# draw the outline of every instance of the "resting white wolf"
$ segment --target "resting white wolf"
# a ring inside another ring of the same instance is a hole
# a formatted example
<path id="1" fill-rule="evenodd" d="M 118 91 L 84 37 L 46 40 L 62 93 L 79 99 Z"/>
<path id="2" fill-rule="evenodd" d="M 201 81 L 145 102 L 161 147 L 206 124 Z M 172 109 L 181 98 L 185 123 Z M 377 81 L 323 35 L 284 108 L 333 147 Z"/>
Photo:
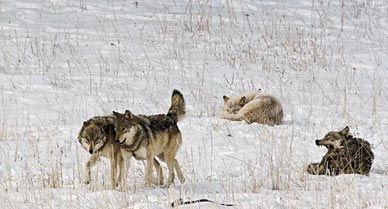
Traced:
<path id="1" fill-rule="evenodd" d="M 274 97 L 270 95 L 259 92 L 250 92 L 236 97 L 230 98 L 224 95 L 223 97 L 224 101 L 223 111 L 221 116 L 222 118 L 237 121 L 246 121 L 248 124 L 256 122 L 273 126 L 274 125 L 280 124 L 283 118 L 283 111 L 281 103 Z"/>

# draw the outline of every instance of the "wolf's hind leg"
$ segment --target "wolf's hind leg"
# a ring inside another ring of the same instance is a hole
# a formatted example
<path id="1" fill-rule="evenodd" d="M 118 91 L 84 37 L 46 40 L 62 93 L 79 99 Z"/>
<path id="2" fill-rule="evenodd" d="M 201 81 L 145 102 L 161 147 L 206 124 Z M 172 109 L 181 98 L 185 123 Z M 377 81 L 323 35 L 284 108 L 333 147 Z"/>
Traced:
<path id="1" fill-rule="evenodd" d="M 155 182 L 153 182 L 154 184 L 159 185 L 163 185 L 164 181 L 164 178 L 162 168 L 159 162 L 154 158 L 154 166 L 157 173 L 157 178 L 159 179 Z"/>
<path id="2" fill-rule="evenodd" d="M 168 179 L 166 185 L 164 185 L 164 187 L 168 187 L 172 184 L 174 183 L 174 168 L 175 160 L 174 157 L 176 156 L 171 153 L 167 154 L 168 153 L 165 153 L 164 158 L 168 168 L 169 174 Z"/>
<path id="3" fill-rule="evenodd" d="M 98 161 L 100 157 L 101 156 L 97 153 L 92 155 L 91 156 L 87 162 L 86 161 L 85 168 L 85 177 L 84 182 L 85 184 L 89 184 L 91 181 L 91 167 L 93 167 Z"/>
<path id="4" fill-rule="evenodd" d="M 152 154 L 152 150 L 149 149 L 151 148 L 148 148 L 147 153 L 147 162 L 145 176 L 146 180 L 145 184 L 146 188 L 147 186 L 151 186 L 152 180 L 152 172 L 154 165 L 154 155 Z"/>
<path id="5" fill-rule="evenodd" d="M 178 178 L 182 184 L 185 182 L 185 178 L 182 172 L 179 164 L 177 160 L 175 159 L 174 158 L 175 164 L 174 162 L 174 167 L 177 173 Z"/>

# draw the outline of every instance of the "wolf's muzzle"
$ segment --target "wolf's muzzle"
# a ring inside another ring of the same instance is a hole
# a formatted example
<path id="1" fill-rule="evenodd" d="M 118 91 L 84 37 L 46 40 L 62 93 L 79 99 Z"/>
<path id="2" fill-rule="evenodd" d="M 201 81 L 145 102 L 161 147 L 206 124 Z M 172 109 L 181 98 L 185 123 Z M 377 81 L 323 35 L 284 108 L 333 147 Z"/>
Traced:
<path id="1" fill-rule="evenodd" d="M 124 144 L 126 140 L 126 138 L 123 138 L 125 139 L 121 142 L 119 142 L 120 145 Z"/>
<path id="2" fill-rule="evenodd" d="M 320 140 L 315 140 L 316 145 L 319 145 Z"/>
<path id="3" fill-rule="evenodd" d="M 89 151 L 90 154 L 93 154 L 93 150 L 91 148 Z"/>

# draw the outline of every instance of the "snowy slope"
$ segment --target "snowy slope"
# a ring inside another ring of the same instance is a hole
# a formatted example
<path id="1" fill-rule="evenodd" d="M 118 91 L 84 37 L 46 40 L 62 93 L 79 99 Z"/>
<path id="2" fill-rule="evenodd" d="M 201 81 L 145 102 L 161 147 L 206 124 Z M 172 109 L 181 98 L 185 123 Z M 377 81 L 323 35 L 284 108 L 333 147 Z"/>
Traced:
<path id="1" fill-rule="evenodd" d="M 96 0 L 63 1 L 55 0 L 7 0 L 0 3 L 0 208 L 167 208 L 172 201 L 178 198 L 189 199 L 207 198 L 220 202 L 237 204 L 235 208 L 388 208 L 388 6 L 384 0 L 320 1 L 289 0 L 285 1 L 222 0 L 204 1 L 155 0 L 151 1 L 119 0 L 110 1 Z M 91 117 L 129 109 L 135 113 L 152 114 L 167 112 L 173 88 L 181 90 L 187 102 L 188 117 L 179 123 L 184 142 L 177 156 L 186 177 L 186 183 L 168 189 L 144 187 L 144 164 L 132 161 L 126 192 L 109 190 L 109 165 L 105 159 L 93 169 L 93 181 L 90 186 L 82 183 L 83 165 L 89 156 L 75 139 L 83 121 Z M 314 140 L 323 137 L 328 131 L 341 129 L 348 124 L 353 134 L 369 141 L 373 146 L 375 161 L 369 176 L 345 175 L 334 177 L 309 175 L 303 170 L 308 163 L 320 161 L 326 150 L 315 146 Z M 259 88 L 277 97 L 282 101 L 285 112 L 284 123 L 275 127 L 222 120 L 218 116 L 223 103 L 222 95 L 234 95 Z M 224 208 L 215 204 L 201 203 L 184 208 Z"/>

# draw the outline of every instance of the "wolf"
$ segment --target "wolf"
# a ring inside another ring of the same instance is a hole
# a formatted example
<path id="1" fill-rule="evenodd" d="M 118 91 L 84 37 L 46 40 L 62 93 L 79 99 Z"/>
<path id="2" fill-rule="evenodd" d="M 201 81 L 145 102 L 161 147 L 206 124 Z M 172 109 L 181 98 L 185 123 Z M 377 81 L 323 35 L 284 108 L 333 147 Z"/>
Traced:
<path id="1" fill-rule="evenodd" d="M 182 184 L 185 180 L 185 179 L 178 162 L 175 157 L 179 148 L 182 143 L 182 136 L 177 124 L 177 123 L 183 119 L 186 113 L 185 108 L 185 103 L 182 93 L 175 89 L 172 94 L 171 102 L 171 106 L 166 114 L 153 115 L 149 116 L 143 115 L 134 115 L 128 110 L 123 114 L 113 111 L 113 114 L 117 117 L 116 130 L 116 142 L 120 144 L 125 159 L 133 156 L 139 159 L 143 159 L 147 161 L 145 176 L 146 176 L 146 186 L 150 186 L 152 181 L 152 170 L 154 162 L 152 159 L 156 156 L 167 164 L 169 174 L 167 183 L 162 186 L 166 187 L 170 186 L 174 181 L 174 168 L 177 173 L 178 178 Z M 160 183 L 162 182 L 159 178 Z"/>
<path id="2" fill-rule="evenodd" d="M 347 125 L 343 130 L 339 131 L 332 131 L 325 135 L 323 139 L 314 141 L 317 146 L 325 146 L 328 150 L 326 154 L 323 157 L 320 163 L 313 163 L 308 165 L 307 170 L 308 174 L 319 175 L 325 175 L 325 174 L 334 176 L 342 174 L 357 174 L 368 175 L 372 165 L 374 159 L 374 155 L 371 149 L 371 145 L 366 141 L 360 138 L 356 138 L 349 134 L 350 129 Z"/>
<path id="3" fill-rule="evenodd" d="M 244 121 L 249 124 L 254 123 L 254 122 L 259 123 L 266 124 L 271 126 L 280 124 L 283 118 L 283 109 L 281 104 L 278 99 L 270 95 L 259 92 L 249 92 L 249 93 L 239 96 L 232 98 L 224 95 L 223 97 L 224 103 L 221 118 L 237 121 Z"/>
<path id="4" fill-rule="evenodd" d="M 84 149 L 89 152 L 91 156 L 85 164 L 85 176 L 84 183 L 88 185 L 91 181 L 91 168 L 97 163 L 101 156 L 107 157 L 110 161 L 111 187 L 113 189 L 118 186 L 122 181 L 123 176 L 126 172 L 125 161 L 122 154 L 121 148 L 119 144 L 115 143 L 116 131 L 116 116 L 112 115 L 106 116 L 96 116 L 86 121 L 84 121 L 81 129 L 78 134 L 78 139 Z M 156 170 L 159 170 L 159 174 L 163 176 L 159 162 L 154 158 L 154 163 Z"/>
<path id="5" fill-rule="evenodd" d="M 85 178 L 84 183 L 89 184 L 91 180 L 91 168 L 97 163 L 101 156 L 107 157 L 110 161 L 111 184 L 111 188 L 115 188 L 121 180 L 122 176 L 122 171 L 124 160 L 122 155 L 120 146 L 114 142 L 116 134 L 115 129 L 115 123 L 116 117 L 112 115 L 110 116 L 97 116 L 83 122 L 83 125 L 78 135 L 78 139 L 81 144 L 87 152 L 88 151 L 91 155 L 91 156 L 85 165 Z"/>

